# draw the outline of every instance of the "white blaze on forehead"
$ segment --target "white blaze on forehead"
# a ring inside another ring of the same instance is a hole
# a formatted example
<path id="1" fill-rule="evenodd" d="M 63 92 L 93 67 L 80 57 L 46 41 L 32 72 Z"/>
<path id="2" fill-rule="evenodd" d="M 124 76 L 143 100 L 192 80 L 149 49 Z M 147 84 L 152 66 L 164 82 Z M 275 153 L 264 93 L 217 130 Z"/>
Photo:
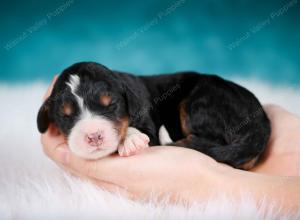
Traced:
<path id="1" fill-rule="evenodd" d="M 70 77 L 69 82 L 65 83 L 70 87 L 71 91 L 71 93 L 74 95 L 79 106 L 81 111 L 81 115 L 80 117 L 81 119 L 88 118 L 92 118 L 92 113 L 88 110 L 87 106 L 84 106 L 84 102 L 82 97 L 81 97 L 76 93 L 80 84 L 80 77 L 77 75 L 70 75 Z"/>
<path id="2" fill-rule="evenodd" d="M 73 94 L 75 94 L 78 87 L 80 83 L 80 79 L 78 75 L 70 75 L 70 77 L 69 82 L 66 83 L 70 88 Z"/>
<path id="3" fill-rule="evenodd" d="M 80 79 L 78 75 L 70 75 L 70 77 L 69 82 L 66 82 L 66 83 L 70 88 L 72 93 L 75 97 L 78 103 L 78 104 L 82 111 L 84 110 L 84 106 L 83 99 L 79 96 L 76 94 L 76 92 L 80 84 Z"/>

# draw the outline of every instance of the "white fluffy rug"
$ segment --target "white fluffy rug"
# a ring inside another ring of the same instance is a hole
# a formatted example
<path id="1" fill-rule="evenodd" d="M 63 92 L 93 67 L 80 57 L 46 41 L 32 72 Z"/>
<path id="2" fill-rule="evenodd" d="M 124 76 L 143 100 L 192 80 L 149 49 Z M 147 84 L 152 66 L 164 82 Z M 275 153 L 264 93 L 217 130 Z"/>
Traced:
<path id="1" fill-rule="evenodd" d="M 67 174 L 59 168 L 43 154 L 36 126 L 36 115 L 41 102 L 41 98 L 46 88 L 44 84 L 35 83 L 30 85 L 15 86 L 0 84 L 0 98 L 1 102 L 0 115 L 1 126 L 0 133 L 0 219 L 168 219 L 172 220 L 179 219 L 300 219 L 295 213 L 280 213 L 279 209 L 273 209 L 270 203 L 265 201 L 265 208 L 257 208 L 250 195 L 244 197 L 243 201 L 237 204 L 229 198 L 220 197 L 188 208 L 180 205 L 170 205 L 162 203 L 139 203 L 130 201 L 117 195 L 113 195 Z M 300 116 L 300 89 L 277 88 L 253 81 L 247 82 L 238 80 L 244 85 L 254 91 L 263 103 L 277 103 Z"/>

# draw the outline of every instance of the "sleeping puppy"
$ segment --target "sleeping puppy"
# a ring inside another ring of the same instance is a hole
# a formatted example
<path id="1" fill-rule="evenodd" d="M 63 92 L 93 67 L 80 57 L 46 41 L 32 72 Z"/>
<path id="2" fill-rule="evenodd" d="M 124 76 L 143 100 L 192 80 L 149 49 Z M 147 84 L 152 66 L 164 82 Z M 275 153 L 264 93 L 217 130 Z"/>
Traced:
<path id="1" fill-rule="evenodd" d="M 39 111 L 37 119 L 38 130 L 42 133 L 46 131 L 50 123 L 54 123 L 66 137 L 71 151 L 81 157 L 89 159 L 101 158 L 118 151 L 119 155 L 124 156 L 132 155 L 147 147 L 162 144 L 190 148 L 206 154 L 219 161 L 241 169 L 248 169 L 252 168 L 264 150 L 270 135 L 270 123 L 260 103 L 251 92 L 238 85 L 214 75 L 208 75 L 191 72 L 182 72 L 173 74 L 152 76 L 138 76 L 111 70 L 102 65 L 92 62 L 82 62 L 73 65 L 62 72 L 54 86 L 51 96 L 44 102 Z"/>

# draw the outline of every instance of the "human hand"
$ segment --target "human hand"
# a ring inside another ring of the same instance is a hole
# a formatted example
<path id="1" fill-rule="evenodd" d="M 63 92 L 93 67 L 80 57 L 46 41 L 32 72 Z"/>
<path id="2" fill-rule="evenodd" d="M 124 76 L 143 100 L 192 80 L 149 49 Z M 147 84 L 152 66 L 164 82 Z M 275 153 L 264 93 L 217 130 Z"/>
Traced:
<path id="1" fill-rule="evenodd" d="M 211 158 L 205 155 L 189 149 L 176 147 L 153 147 L 145 149 L 139 154 L 128 157 L 121 157 L 117 155 L 113 155 L 97 160 L 86 160 L 76 156 L 69 151 L 64 137 L 55 131 L 56 128 L 52 126 L 42 137 L 43 144 L 45 153 L 60 166 L 71 173 L 84 179 L 86 179 L 107 190 L 114 192 L 120 192 L 133 199 L 142 199 L 149 198 L 153 192 L 158 196 L 169 196 L 172 201 L 178 198 L 184 199 L 189 201 L 198 198 L 207 198 L 209 195 L 217 192 L 221 185 L 221 178 L 230 168 L 219 164 Z"/>

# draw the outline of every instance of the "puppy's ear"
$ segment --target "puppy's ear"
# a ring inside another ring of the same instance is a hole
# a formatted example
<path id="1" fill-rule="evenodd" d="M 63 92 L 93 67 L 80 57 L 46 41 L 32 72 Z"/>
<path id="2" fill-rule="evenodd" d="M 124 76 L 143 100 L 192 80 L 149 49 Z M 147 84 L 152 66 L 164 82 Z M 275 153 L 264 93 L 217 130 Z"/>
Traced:
<path id="1" fill-rule="evenodd" d="M 49 116 L 49 110 L 51 101 L 49 97 L 43 104 L 40 108 L 38 113 L 37 120 L 37 126 L 40 133 L 42 133 L 46 132 L 48 128 L 51 121 L 50 117 Z"/>
<path id="2" fill-rule="evenodd" d="M 129 87 L 130 86 L 126 85 L 124 87 L 124 91 L 127 105 L 127 109 L 129 116 L 130 122 L 133 123 L 140 120 L 145 113 L 144 111 L 146 106 L 145 101 L 139 94 L 140 93 L 139 91 Z"/>

